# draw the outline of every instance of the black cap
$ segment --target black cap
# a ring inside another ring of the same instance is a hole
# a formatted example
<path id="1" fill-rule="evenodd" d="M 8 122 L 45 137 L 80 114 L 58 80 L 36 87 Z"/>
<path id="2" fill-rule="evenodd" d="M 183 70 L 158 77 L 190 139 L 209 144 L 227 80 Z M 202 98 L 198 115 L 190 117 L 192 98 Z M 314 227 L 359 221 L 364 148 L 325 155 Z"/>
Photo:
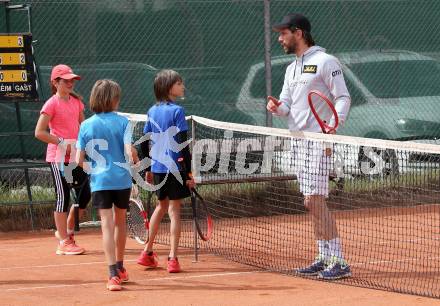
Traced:
<path id="1" fill-rule="evenodd" d="M 272 27 L 274 31 L 280 31 L 280 30 L 288 28 L 293 29 L 297 28 L 307 32 L 311 32 L 311 25 L 309 21 L 304 15 L 296 13 L 292 13 L 283 17 L 282 21 L 279 23 L 273 25 Z"/>

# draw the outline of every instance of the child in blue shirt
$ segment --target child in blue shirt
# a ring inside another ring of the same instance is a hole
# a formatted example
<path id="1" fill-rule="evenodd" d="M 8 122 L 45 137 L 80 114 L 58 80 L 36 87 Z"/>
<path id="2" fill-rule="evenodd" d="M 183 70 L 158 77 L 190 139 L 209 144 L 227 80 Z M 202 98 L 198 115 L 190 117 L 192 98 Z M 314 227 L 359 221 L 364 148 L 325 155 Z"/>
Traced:
<path id="1" fill-rule="evenodd" d="M 156 192 L 159 202 L 151 218 L 148 242 L 137 261 L 138 264 L 148 267 L 154 267 L 158 265 L 157 255 L 153 251 L 153 243 L 163 216 L 168 212 L 170 219 L 170 251 L 167 264 L 167 272 L 174 273 L 182 271 L 177 258 L 177 252 L 181 230 L 181 223 L 180 219 L 182 199 L 190 196 L 190 189 L 196 185 L 190 174 L 191 166 L 191 157 L 187 143 L 188 135 L 188 128 L 183 107 L 175 103 L 177 97 L 183 97 L 185 88 L 181 76 L 173 70 L 162 70 L 156 76 L 154 82 L 154 91 L 157 103 L 149 109 L 147 122 L 144 127 L 144 134 L 148 135 L 149 140 L 142 143 L 141 148 L 143 155 L 150 157 L 152 161 L 151 168 L 147 169 L 146 178 L 147 183 L 160 187 Z M 184 166 L 178 161 L 183 157 Z"/>
<path id="2" fill-rule="evenodd" d="M 118 163 L 124 164 L 128 162 L 133 163 L 134 154 L 131 144 L 131 130 L 128 119 L 115 113 L 119 106 L 121 91 L 120 87 L 115 81 L 103 79 L 96 82 L 92 90 L 90 100 L 90 108 L 95 114 L 81 124 L 77 145 L 77 163 L 89 173 L 91 178 L 90 182 L 92 194 L 92 205 L 99 210 L 103 239 L 104 252 L 109 266 L 109 279 L 106 287 L 111 291 L 118 291 L 122 289 L 121 283 L 128 280 L 128 273 L 123 266 L 123 262 L 126 239 L 126 211 L 128 207 L 132 183 L 131 175 L 127 167 L 120 167 Z M 91 162 L 85 162 L 86 153 Z"/>

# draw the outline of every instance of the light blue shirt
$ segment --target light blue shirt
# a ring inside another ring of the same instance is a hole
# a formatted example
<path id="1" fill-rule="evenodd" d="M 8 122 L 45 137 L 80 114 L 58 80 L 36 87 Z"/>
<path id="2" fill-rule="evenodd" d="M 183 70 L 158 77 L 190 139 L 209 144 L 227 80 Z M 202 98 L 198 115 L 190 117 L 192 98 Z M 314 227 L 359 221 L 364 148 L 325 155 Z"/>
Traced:
<path id="1" fill-rule="evenodd" d="M 175 137 L 178 132 L 188 131 L 188 126 L 185 117 L 185 113 L 183 107 L 172 102 L 160 102 L 150 108 L 147 114 L 148 118 L 143 130 L 144 134 L 151 133 L 151 143 L 152 145 L 150 154 L 152 161 L 151 171 L 154 173 L 168 173 L 182 170 L 180 164 L 177 162 L 179 157 L 182 157 L 181 148 L 177 142 Z"/>
<path id="2" fill-rule="evenodd" d="M 124 144 L 131 144 L 132 136 L 132 131 L 128 119 L 113 112 L 101 113 L 96 114 L 84 121 L 81 125 L 76 147 L 81 150 L 85 150 L 88 158 L 91 163 L 91 178 L 90 183 L 92 192 L 103 190 L 119 190 L 131 188 L 132 180 L 129 170 L 129 161 L 125 159 L 124 150 Z M 127 164 L 126 168 L 118 165 L 118 163 Z"/>

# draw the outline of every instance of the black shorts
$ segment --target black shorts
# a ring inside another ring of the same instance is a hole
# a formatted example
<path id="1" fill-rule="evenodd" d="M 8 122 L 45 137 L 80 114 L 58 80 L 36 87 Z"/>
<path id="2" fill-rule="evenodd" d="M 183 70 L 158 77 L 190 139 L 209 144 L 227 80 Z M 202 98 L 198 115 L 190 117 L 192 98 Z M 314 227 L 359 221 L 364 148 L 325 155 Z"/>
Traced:
<path id="1" fill-rule="evenodd" d="M 121 209 L 127 209 L 130 197 L 131 192 L 131 188 L 120 190 L 104 190 L 92 192 L 92 203 L 95 208 L 100 209 L 108 209 L 112 208 L 113 204 L 117 207 Z"/>
<path id="2" fill-rule="evenodd" d="M 168 177 L 167 177 L 166 181 L 162 187 L 155 192 L 159 200 L 163 200 L 167 198 L 170 200 L 176 200 L 186 198 L 190 196 L 190 191 L 186 184 L 186 174 L 182 172 L 180 174 L 183 179 L 183 186 L 172 173 L 168 173 Z M 156 186 L 160 184 L 165 179 L 166 175 L 165 173 L 153 173 L 153 181 Z"/>

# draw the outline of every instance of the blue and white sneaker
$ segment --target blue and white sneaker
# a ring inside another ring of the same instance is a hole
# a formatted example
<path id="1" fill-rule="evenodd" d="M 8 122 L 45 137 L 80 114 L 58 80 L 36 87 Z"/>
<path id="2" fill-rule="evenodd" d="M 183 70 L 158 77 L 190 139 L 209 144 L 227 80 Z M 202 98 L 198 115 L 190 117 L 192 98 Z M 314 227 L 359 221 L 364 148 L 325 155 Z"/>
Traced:
<path id="1" fill-rule="evenodd" d="M 322 271 L 318 272 L 318 278 L 326 280 L 334 280 L 339 279 L 346 278 L 351 276 L 351 271 L 349 266 L 345 261 L 345 260 L 337 258 L 332 258 L 328 266 Z"/>
<path id="2" fill-rule="evenodd" d="M 325 270 L 326 268 L 326 263 L 323 257 L 319 256 L 317 256 L 315 260 L 310 266 L 302 268 L 295 269 L 295 273 L 299 275 L 306 276 L 314 276 L 318 275 L 318 273 Z"/>

